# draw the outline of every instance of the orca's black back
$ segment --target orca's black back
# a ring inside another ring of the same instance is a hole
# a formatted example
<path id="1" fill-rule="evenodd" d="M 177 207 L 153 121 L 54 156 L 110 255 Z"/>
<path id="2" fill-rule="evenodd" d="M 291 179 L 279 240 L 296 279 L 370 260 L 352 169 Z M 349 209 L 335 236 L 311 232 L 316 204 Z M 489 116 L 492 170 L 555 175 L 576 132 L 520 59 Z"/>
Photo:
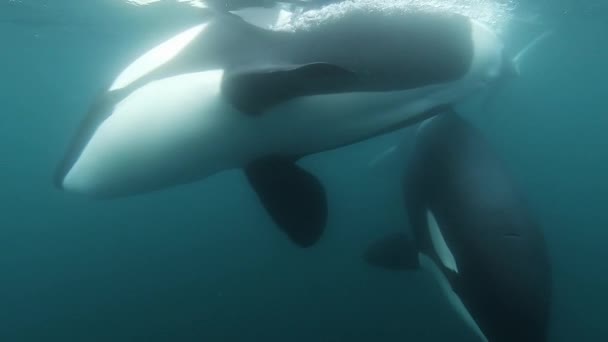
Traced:
<path id="1" fill-rule="evenodd" d="M 458 265 L 458 274 L 440 266 L 482 330 L 490 341 L 497 342 L 517 341 L 528 342 L 546 341 L 546 334 L 551 293 L 551 272 L 541 228 L 532 215 L 520 190 L 509 174 L 506 166 L 479 131 L 472 125 L 454 113 L 439 115 L 422 129 L 418 138 L 414 154 L 404 180 L 404 188 L 408 210 L 419 248 L 439 261 L 434 253 L 426 222 L 426 210 L 430 209 L 435 216 L 444 237 Z"/>
<path id="2" fill-rule="evenodd" d="M 309 29 L 289 34 L 281 47 L 276 50 L 279 58 L 294 63 L 322 62 L 334 64 L 353 72 L 360 77 L 359 90 L 398 90 L 415 88 L 437 83 L 449 82 L 461 78 L 469 69 L 473 56 L 473 43 L 471 35 L 471 21 L 462 15 L 418 12 L 394 14 L 359 11 L 352 11 L 339 18 L 320 24 Z"/>

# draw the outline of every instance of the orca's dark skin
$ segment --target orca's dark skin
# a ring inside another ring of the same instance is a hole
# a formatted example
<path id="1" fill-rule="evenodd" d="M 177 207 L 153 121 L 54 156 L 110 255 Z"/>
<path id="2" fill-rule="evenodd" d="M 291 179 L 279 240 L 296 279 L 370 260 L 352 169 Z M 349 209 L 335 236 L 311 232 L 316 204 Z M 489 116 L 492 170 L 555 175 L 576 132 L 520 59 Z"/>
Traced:
<path id="1" fill-rule="evenodd" d="M 430 260 L 445 278 L 485 337 L 490 342 L 546 342 L 551 299 L 551 268 L 541 227 L 532 213 L 519 187 L 503 161 L 478 129 L 455 113 L 445 113 L 432 118 L 419 129 L 413 153 L 403 179 L 403 190 L 406 206 L 414 237 L 401 244 L 402 255 L 412 256 L 412 247 L 421 254 L 420 260 Z M 395 245 L 377 241 L 372 248 L 376 250 L 375 259 L 366 258 L 368 263 L 394 270 Z M 386 263 L 378 255 L 378 246 L 387 246 Z M 440 233 L 435 235 L 429 215 L 433 216 Z M 403 265 L 417 265 L 411 261 Z"/>

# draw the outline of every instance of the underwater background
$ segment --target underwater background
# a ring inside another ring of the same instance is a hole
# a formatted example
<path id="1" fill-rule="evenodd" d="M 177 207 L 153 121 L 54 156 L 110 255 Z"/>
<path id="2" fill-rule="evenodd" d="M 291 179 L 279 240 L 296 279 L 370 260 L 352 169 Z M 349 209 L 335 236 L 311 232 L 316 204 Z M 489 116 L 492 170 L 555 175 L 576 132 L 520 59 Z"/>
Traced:
<path id="1" fill-rule="evenodd" d="M 0 0 L 0 341 L 420 341 L 477 341 L 453 310 L 430 275 L 423 272 L 388 272 L 367 266 L 360 255 L 369 243 L 386 233 L 404 228 L 397 189 L 401 170 L 371 171 L 367 163 L 390 145 L 400 141 L 404 132 L 397 132 L 348 147 L 305 158 L 301 164 L 318 175 L 327 188 L 330 211 L 328 227 L 321 241 L 311 249 L 297 249 L 277 230 L 239 170 L 221 173 L 203 181 L 146 195 L 110 201 L 97 201 L 61 192 L 52 186 L 52 173 L 76 127 L 96 94 L 104 89 L 127 63 L 151 46 L 200 20 L 193 8 L 173 2 L 138 7 L 119 0 L 84 0 L 22 1 Z M 509 84 L 485 112 L 477 103 L 466 104 L 459 110 L 479 126 L 505 159 L 522 186 L 544 229 L 552 264 L 554 293 L 549 341 L 608 341 L 608 209 L 608 112 L 606 108 L 608 69 L 608 4 L 602 0 L 520 0 L 511 11 L 512 19 L 504 34 L 507 46 L 520 47 L 546 28 L 555 34 L 525 59 L 521 77 Z"/>

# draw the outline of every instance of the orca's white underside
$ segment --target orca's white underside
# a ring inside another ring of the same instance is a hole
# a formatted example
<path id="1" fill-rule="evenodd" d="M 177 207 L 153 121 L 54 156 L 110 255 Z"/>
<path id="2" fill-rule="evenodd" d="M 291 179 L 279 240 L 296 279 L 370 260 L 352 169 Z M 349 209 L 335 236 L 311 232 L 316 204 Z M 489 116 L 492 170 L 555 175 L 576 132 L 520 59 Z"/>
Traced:
<path id="1" fill-rule="evenodd" d="M 156 188 L 198 180 L 225 169 L 241 167 L 253 160 L 268 155 L 306 155 L 355 142 L 394 126 L 439 105 L 453 103 L 483 87 L 500 72 L 502 46 L 493 33 L 481 25 L 473 23 L 474 58 L 470 70 L 463 78 L 452 82 L 404 91 L 336 94 L 302 97 L 281 104 L 257 116 L 239 112 L 226 101 L 221 93 L 223 70 L 210 70 L 178 75 L 149 82 L 138 88 L 117 104 L 113 112 L 97 129 L 64 179 L 62 184 L 66 190 L 94 194 L 105 189 L 136 188 L 139 181 L 143 187 L 153 183 Z M 126 68 L 112 85 L 111 90 L 124 88 L 169 61 L 182 49 L 196 39 L 205 39 L 206 25 L 202 24 L 187 30 L 149 51 Z"/>

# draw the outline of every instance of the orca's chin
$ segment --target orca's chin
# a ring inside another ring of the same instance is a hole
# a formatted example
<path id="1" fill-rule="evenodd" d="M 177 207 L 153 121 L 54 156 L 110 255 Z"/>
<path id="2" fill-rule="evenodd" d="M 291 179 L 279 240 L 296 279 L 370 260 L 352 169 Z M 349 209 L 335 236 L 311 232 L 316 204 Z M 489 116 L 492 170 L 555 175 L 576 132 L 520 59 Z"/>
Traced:
<path id="1" fill-rule="evenodd" d="M 74 184 L 67 183 L 65 178 L 60 179 L 56 179 L 54 183 L 55 187 L 63 192 L 79 196 L 91 198 L 101 198 L 106 197 L 99 193 L 97 189 L 93 188 L 78 186 Z"/>
<path id="2" fill-rule="evenodd" d="M 54 187 L 58 190 L 64 190 L 63 184 L 64 176 L 62 173 L 58 172 L 56 172 L 53 177 L 52 182 Z"/>
<path id="3" fill-rule="evenodd" d="M 134 196 L 139 193 L 129 193 L 122 191 L 117 191 L 114 189 L 90 186 L 90 187 L 79 186 L 64 182 L 62 184 L 56 185 L 58 189 L 66 193 L 76 196 L 94 200 L 106 200 L 115 199 Z"/>
<path id="4" fill-rule="evenodd" d="M 127 196 L 120 192 L 118 188 L 109 186 L 104 183 L 102 179 L 97 179 L 89 178 L 85 179 L 80 177 L 75 177 L 71 169 L 70 172 L 64 173 L 58 173 L 53 180 L 54 185 L 58 190 L 75 195 L 93 199 L 107 199 Z"/>

